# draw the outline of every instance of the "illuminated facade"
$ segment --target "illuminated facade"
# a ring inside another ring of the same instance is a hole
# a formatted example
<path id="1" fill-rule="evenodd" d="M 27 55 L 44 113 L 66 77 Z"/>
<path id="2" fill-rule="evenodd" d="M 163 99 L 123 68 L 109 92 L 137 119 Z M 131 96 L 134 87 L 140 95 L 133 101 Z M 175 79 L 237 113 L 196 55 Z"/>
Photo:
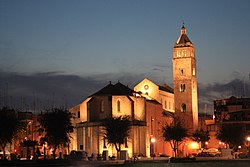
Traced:
<path id="1" fill-rule="evenodd" d="M 85 151 L 89 154 L 95 154 L 93 155 L 101 154 L 105 151 L 108 151 L 108 156 L 116 156 L 117 153 L 114 147 L 110 145 L 104 140 L 103 135 L 103 131 L 102 120 L 106 118 L 115 117 L 126 115 L 130 116 L 132 124 L 133 124 L 130 133 L 130 137 L 127 141 L 127 144 L 123 146 L 122 150 L 126 150 L 129 156 L 131 157 L 134 155 L 147 155 L 146 148 L 147 143 L 146 138 L 147 134 L 146 133 L 145 108 L 146 98 L 139 96 L 131 89 L 118 82 L 117 84 L 109 84 L 105 87 L 99 91 L 92 95 L 79 105 L 76 106 L 69 111 L 74 114 L 75 118 L 73 122 L 76 128 L 75 129 L 75 133 L 72 134 L 73 139 L 70 146 L 72 150 L 76 150 Z"/>
<path id="2" fill-rule="evenodd" d="M 173 110 L 167 110 L 163 109 L 162 104 L 155 99 L 166 101 L 173 105 L 173 90 L 165 85 L 162 87 L 157 85 L 148 79 L 145 79 L 137 85 L 133 90 L 118 82 L 117 84 L 113 85 L 111 83 L 99 91 L 89 97 L 80 104 L 69 110 L 75 115 L 73 122 L 76 128 L 72 134 L 72 139 L 70 145 L 70 150 L 76 150 L 85 151 L 89 154 L 95 154 L 93 155 L 101 154 L 105 151 L 108 151 L 109 156 L 116 156 L 116 150 L 103 139 L 101 120 L 102 120 L 108 117 L 115 117 L 123 115 L 128 115 L 131 117 L 131 121 L 134 122 L 131 130 L 130 137 L 127 141 L 127 145 L 123 146 L 122 150 L 126 150 L 130 158 L 131 156 L 138 155 L 143 155 L 149 157 L 155 154 L 162 154 L 173 155 L 169 145 L 162 139 L 162 126 L 164 126 L 166 122 L 172 122 Z M 142 92 L 145 88 L 145 84 L 148 92 Z M 150 93 L 154 94 L 152 97 Z"/>
<path id="3" fill-rule="evenodd" d="M 146 78 L 134 87 L 134 90 L 137 92 L 141 92 L 141 95 L 150 100 L 155 100 L 161 104 L 163 109 L 170 112 L 174 112 L 174 92 L 172 88 L 165 84 L 162 86 L 156 84 L 150 80 Z"/>
<path id="4" fill-rule="evenodd" d="M 105 118 L 123 115 L 130 115 L 132 120 L 138 123 L 132 125 L 131 138 L 127 141 L 127 146 L 121 149 L 127 151 L 129 156 L 142 155 L 149 157 L 155 154 L 156 155 L 165 154 L 173 157 L 173 152 L 168 143 L 163 140 L 162 133 L 162 128 L 166 123 L 170 124 L 173 120 L 173 116 L 176 115 L 182 120 L 184 127 L 188 128 L 189 132 L 192 132 L 197 129 L 198 123 L 198 103 L 197 92 L 196 69 L 195 49 L 192 43 L 187 36 L 185 27 L 183 26 L 181 30 L 181 34 L 173 49 L 173 76 L 175 93 L 172 88 L 167 85 L 160 86 L 146 78 L 136 85 L 133 90 L 119 83 L 113 85 L 111 83 L 96 93 L 90 96 L 80 104 L 70 109 L 70 112 L 74 113 L 75 117 L 73 123 L 76 127 L 72 135 L 72 140 L 70 146 L 70 150 L 76 150 L 85 151 L 89 154 L 102 154 L 104 151 L 108 151 L 109 156 L 116 155 L 116 150 L 111 146 L 107 144 L 102 135 L 102 131 L 101 120 Z M 186 143 L 182 147 L 183 156 L 186 153 L 188 148 L 191 143 Z"/>
<path id="5" fill-rule="evenodd" d="M 183 26 L 181 29 L 181 34 L 173 48 L 173 68 L 174 92 L 175 114 L 180 119 L 183 124 L 189 131 L 191 133 L 198 128 L 198 100 L 197 91 L 196 66 L 195 49 L 192 43 L 186 34 L 186 28 Z"/>

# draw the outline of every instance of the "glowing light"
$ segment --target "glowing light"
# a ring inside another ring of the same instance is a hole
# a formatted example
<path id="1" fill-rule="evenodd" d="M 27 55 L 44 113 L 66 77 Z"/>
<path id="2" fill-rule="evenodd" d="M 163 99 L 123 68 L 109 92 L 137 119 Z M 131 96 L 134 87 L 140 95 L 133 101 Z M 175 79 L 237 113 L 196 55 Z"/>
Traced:
<path id="1" fill-rule="evenodd" d="M 250 136 L 247 136 L 246 140 L 250 142 Z"/>
<path id="2" fill-rule="evenodd" d="M 208 145 L 208 142 L 205 142 L 206 145 Z"/>
<path id="3" fill-rule="evenodd" d="M 199 149 L 199 144 L 196 142 L 191 142 L 190 147 L 192 149 Z"/>
<path id="4" fill-rule="evenodd" d="M 241 147 L 242 146 L 238 146 L 239 150 Z"/>
<path id="5" fill-rule="evenodd" d="M 155 138 L 151 138 L 151 143 L 155 143 L 156 141 L 156 139 Z"/>

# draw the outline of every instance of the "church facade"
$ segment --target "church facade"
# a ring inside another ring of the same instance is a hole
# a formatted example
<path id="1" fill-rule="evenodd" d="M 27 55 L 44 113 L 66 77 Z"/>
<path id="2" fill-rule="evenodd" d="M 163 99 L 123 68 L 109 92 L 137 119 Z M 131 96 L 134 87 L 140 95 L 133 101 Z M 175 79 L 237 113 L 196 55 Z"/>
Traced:
<path id="1" fill-rule="evenodd" d="M 142 155 L 148 157 L 163 154 L 173 156 L 172 150 L 169 144 L 165 142 L 162 136 L 162 128 L 166 123 L 170 124 L 173 120 L 173 116 L 178 116 L 182 121 L 184 126 L 188 128 L 190 133 L 197 128 L 198 120 L 198 108 L 196 72 L 195 49 L 192 43 L 187 36 L 184 25 L 181 30 L 181 34 L 174 46 L 173 51 L 173 69 L 174 89 L 166 85 L 158 85 L 146 77 L 132 89 L 131 89 L 119 82 L 115 84 L 110 83 L 103 88 L 87 98 L 81 103 L 69 110 L 75 115 L 73 122 L 75 127 L 70 145 L 70 150 L 86 151 L 87 153 L 96 155 L 105 152 L 110 156 L 116 156 L 116 152 L 115 148 L 107 143 L 103 137 L 103 127 L 101 121 L 106 118 L 115 117 L 126 115 L 130 116 L 132 124 L 130 133 L 130 137 L 122 149 L 130 157 Z"/>

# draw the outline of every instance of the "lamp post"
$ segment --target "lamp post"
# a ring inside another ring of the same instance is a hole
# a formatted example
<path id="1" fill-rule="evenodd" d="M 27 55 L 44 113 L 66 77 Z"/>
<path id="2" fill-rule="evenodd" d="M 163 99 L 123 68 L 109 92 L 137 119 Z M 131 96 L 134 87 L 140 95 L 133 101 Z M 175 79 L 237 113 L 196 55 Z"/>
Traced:
<path id="1" fill-rule="evenodd" d="M 150 140 L 151 146 L 152 151 L 151 149 L 151 156 L 153 157 L 153 161 L 155 156 L 154 149 L 154 145 L 156 141 L 157 140 L 153 137 L 152 136 Z"/>
<path id="2" fill-rule="evenodd" d="M 151 115 L 150 124 L 150 156 L 153 157 L 154 157 L 154 146 L 155 138 L 153 136 L 153 123 L 154 119 Z"/>
<path id="3" fill-rule="evenodd" d="M 250 136 L 247 136 L 246 139 L 246 145 L 248 153 L 248 156 L 250 156 Z"/>

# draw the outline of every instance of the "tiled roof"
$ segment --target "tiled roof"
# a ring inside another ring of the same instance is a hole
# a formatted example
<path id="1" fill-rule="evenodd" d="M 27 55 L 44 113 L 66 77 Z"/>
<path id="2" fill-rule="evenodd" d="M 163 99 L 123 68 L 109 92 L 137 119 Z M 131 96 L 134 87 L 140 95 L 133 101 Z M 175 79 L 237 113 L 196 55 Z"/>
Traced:
<path id="1" fill-rule="evenodd" d="M 106 86 L 97 92 L 90 96 L 96 96 L 111 95 L 127 95 L 132 96 L 134 92 L 134 90 L 133 90 L 128 87 L 124 85 L 119 82 L 113 85 L 112 83 L 111 85 L 111 83 Z"/>
<path id="2" fill-rule="evenodd" d="M 169 86 L 165 84 L 163 85 L 165 86 L 162 86 L 158 85 L 160 90 L 162 90 L 170 93 L 174 93 L 174 89 Z"/>
<path id="3" fill-rule="evenodd" d="M 177 47 L 179 45 L 186 45 L 187 43 L 192 44 L 191 40 L 190 40 L 186 34 L 186 29 L 183 25 L 181 29 L 181 34 L 176 43 Z"/>
<path id="4" fill-rule="evenodd" d="M 182 34 L 179 38 L 176 44 L 186 44 L 188 42 L 192 43 L 186 34 Z"/>

